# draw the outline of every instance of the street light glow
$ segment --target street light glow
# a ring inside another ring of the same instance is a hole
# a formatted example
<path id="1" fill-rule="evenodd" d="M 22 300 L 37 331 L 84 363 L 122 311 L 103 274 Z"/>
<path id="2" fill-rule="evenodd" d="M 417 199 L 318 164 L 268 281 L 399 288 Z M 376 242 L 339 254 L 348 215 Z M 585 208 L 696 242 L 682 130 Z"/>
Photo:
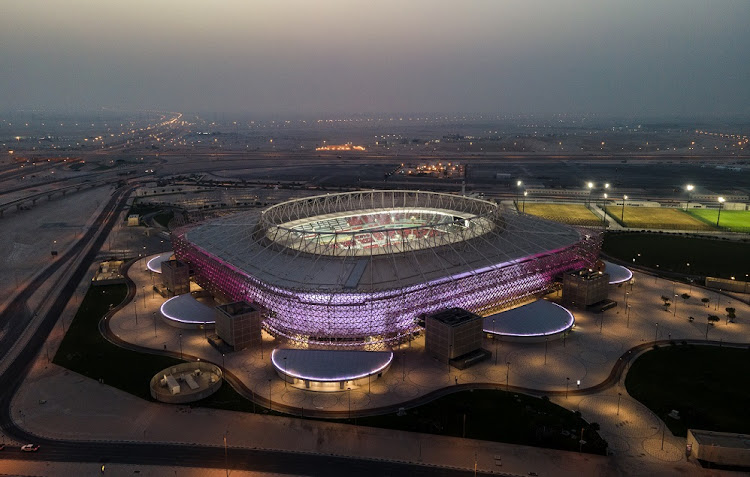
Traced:
<path id="1" fill-rule="evenodd" d="M 689 183 L 686 187 L 687 191 L 691 191 L 694 190 L 694 185 L 690 184 Z"/>

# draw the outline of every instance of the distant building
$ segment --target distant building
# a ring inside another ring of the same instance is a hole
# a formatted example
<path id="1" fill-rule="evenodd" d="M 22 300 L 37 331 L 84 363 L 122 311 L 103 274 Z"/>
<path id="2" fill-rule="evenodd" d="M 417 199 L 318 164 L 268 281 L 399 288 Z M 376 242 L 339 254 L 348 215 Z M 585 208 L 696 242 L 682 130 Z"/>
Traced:
<path id="1" fill-rule="evenodd" d="M 216 313 L 216 320 L 215 327 L 217 335 L 228 345 L 236 351 L 250 347 L 260 346 L 262 337 L 261 333 L 262 311 L 261 307 L 244 301 L 225 304 L 215 307 Z"/>
<path id="2" fill-rule="evenodd" d="M 168 260 L 161 263 L 161 274 L 164 286 L 166 288 L 168 296 L 174 296 L 184 294 L 190 292 L 190 286 L 189 267 L 187 263 L 177 260 Z"/>
<path id="3" fill-rule="evenodd" d="M 609 281 L 609 274 L 601 271 L 585 269 L 574 272 L 565 274 L 563 278 L 563 292 L 562 297 L 564 302 L 569 305 L 582 308 L 607 300 Z"/>
<path id="4" fill-rule="evenodd" d="M 487 352 L 481 349 L 483 333 L 482 328 L 483 318 L 465 309 L 457 308 L 451 308 L 442 311 L 430 314 L 425 317 L 425 348 L 427 352 L 439 360 L 453 365 L 461 369 L 484 359 Z"/>
<path id="5" fill-rule="evenodd" d="M 688 429 L 687 436 L 687 448 L 689 455 L 701 461 L 717 465 L 750 468 L 750 435 L 733 433 L 719 432 L 692 429 Z"/>

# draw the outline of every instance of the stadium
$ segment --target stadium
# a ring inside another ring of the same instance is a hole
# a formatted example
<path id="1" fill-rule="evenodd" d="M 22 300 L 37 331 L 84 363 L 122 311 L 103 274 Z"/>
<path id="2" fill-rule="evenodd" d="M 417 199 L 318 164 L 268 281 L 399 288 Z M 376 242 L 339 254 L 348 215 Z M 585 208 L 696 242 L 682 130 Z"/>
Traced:
<path id="1" fill-rule="evenodd" d="M 406 339 L 420 329 L 419 321 L 425 314 L 451 307 L 460 307 L 484 315 L 547 291 L 563 272 L 591 266 L 599 255 L 600 237 L 596 233 L 508 211 L 493 202 L 456 195 L 430 192 L 390 190 L 331 194 L 288 201 L 260 211 L 243 212 L 175 230 L 172 239 L 176 257 L 192 266 L 195 281 L 220 300 L 256 302 L 269 310 L 263 326 L 271 335 L 303 347 L 345 347 L 365 349 L 381 349 Z"/>

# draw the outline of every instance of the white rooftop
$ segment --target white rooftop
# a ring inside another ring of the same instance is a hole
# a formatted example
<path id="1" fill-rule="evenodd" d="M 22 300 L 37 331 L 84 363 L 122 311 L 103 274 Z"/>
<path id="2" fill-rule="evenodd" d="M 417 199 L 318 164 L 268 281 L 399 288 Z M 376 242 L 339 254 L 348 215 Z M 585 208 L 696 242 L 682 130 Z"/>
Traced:
<path id="1" fill-rule="evenodd" d="M 161 309 L 162 315 L 167 319 L 183 323 L 196 324 L 211 324 L 215 323 L 215 313 L 213 308 L 196 300 L 190 293 L 174 296 L 162 304 Z"/>
<path id="2" fill-rule="evenodd" d="M 147 265 L 148 269 L 156 273 L 162 273 L 161 266 L 162 262 L 170 260 L 174 254 L 173 250 L 156 255 L 148 260 Z"/>
<path id="3" fill-rule="evenodd" d="M 546 300 L 540 300 L 506 311 L 485 317 L 483 321 L 483 328 L 485 332 L 503 336 L 530 337 L 552 335 L 566 330 L 573 326 L 575 320 L 571 312 L 560 305 Z"/>
<path id="4" fill-rule="evenodd" d="M 617 284 L 629 281 L 633 275 L 631 271 L 627 268 L 623 266 L 606 261 L 604 261 L 605 265 L 605 272 L 609 274 L 610 278 L 609 280 L 609 284 Z"/>
<path id="5" fill-rule="evenodd" d="M 274 349 L 271 356 L 275 368 L 285 374 L 301 379 L 320 382 L 333 382 L 346 381 L 365 377 L 376 374 L 386 368 L 393 359 L 393 352 L 389 351 L 322 350 L 298 349 Z"/>

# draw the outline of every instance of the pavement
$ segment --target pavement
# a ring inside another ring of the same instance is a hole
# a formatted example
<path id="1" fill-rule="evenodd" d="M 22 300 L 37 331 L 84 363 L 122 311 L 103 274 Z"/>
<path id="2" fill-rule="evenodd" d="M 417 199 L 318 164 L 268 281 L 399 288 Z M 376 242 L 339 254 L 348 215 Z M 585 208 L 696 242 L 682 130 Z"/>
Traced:
<path id="1" fill-rule="evenodd" d="M 543 475 L 643 475 L 672 475 L 687 473 L 702 475 L 707 472 L 684 458 L 685 440 L 665 432 L 662 444 L 663 422 L 646 408 L 628 395 L 621 381 L 595 394 L 551 396 L 553 401 L 569 409 L 579 410 L 588 422 L 597 422 L 614 455 L 605 457 L 496 443 L 314 421 L 151 403 L 83 377 L 49 363 L 41 352 L 33 369 L 12 403 L 14 420 L 21 427 L 34 434 L 55 438 L 108 441 L 175 442 L 218 445 L 226 433 L 230 446 L 283 450 L 390 460 L 473 469 L 475 456 L 479 470 L 524 474 L 532 470 Z M 577 324 L 566 340 L 532 344 L 486 340 L 484 346 L 497 356 L 463 372 L 450 368 L 425 355 L 423 337 L 397 348 L 391 370 L 381 379 L 348 393 L 323 394 L 293 388 L 278 378 L 270 363 L 270 351 L 279 344 L 265 332 L 263 350 L 237 352 L 225 358 L 207 344 L 202 331 L 174 328 L 159 319 L 158 308 L 164 300 L 149 290 L 156 279 L 145 266 L 148 256 L 132 265 L 129 277 L 137 284 L 134 300 L 113 316 L 109 327 L 119 338 L 138 345 L 184 353 L 225 366 L 249 389 L 262 396 L 270 395 L 274 403 L 323 412 L 348 410 L 359 411 L 404 403 L 450 385 L 490 383 L 536 389 L 540 393 L 578 389 L 577 381 L 584 390 L 605 380 L 622 354 L 634 346 L 657 340 L 705 339 L 707 317 L 733 305 L 737 310 L 737 323 L 720 322 L 707 328 L 709 340 L 745 342 L 750 330 L 750 305 L 702 288 L 688 286 L 636 272 L 633 285 L 614 286 L 609 297 L 621 302 L 619 307 L 599 315 L 574 310 Z M 139 232 L 119 227 L 108 248 L 132 248 Z M 691 294 L 688 300 L 678 299 L 671 309 L 665 312 L 660 295 Z M 63 334 L 61 325 L 49 337 L 46 349 L 52 356 Z M 60 320 L 69 324 L 78 303 L 73 300 Z M 42 475 L 71 475 L 63 467 Z M 76 295 L 81 297 L 89 282 L 84 278 Z M 699 301 L 703 296 L 711 299 L 707 307 Z"/>

